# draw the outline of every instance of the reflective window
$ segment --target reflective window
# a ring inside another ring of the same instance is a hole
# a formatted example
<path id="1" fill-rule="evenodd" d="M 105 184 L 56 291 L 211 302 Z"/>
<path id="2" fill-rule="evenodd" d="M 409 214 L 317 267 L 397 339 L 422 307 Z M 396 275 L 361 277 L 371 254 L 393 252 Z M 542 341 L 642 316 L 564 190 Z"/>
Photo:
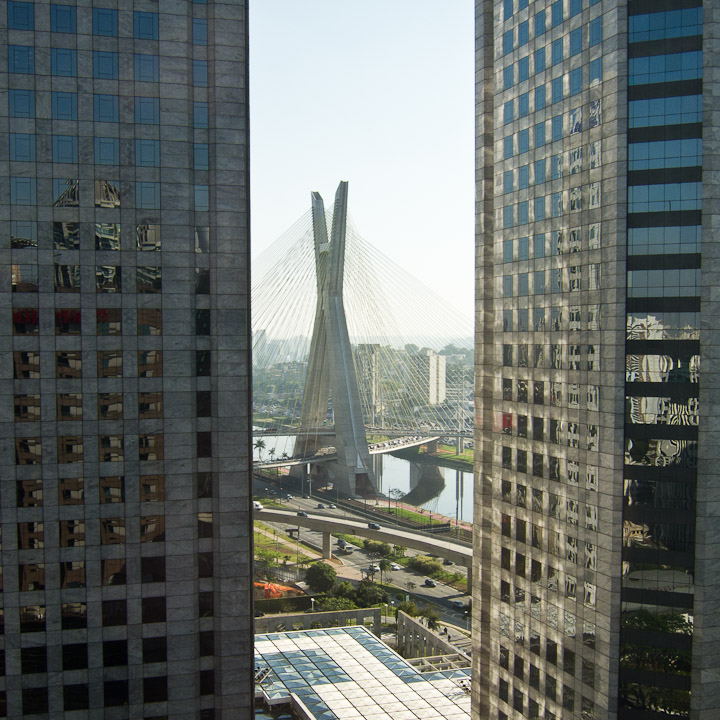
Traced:
<path id="1" fill-rule="evenodd" d="M 163 475 L 145 475 L 140 477 L 140 502 L 154 502 L 163 501 L 165 498 L 164 490 L 165 486 L 165 479 Z"/>
<path id="2" fill-rule="evenodd" d="M 630 127 L 639 127 L 702 122 L 702 95 L 697 95 L 656 98 L 647 100 L 633 100 L 628 103 Z"/>
<path id="3" fill-rule="evenodd" d="M 164 440 L 163 435 L 159 434 L 155 435 L 151 434 L 142 434 L 138 436 L 139 460 L 144 461 L 162 460 L 164 456 Z"/>
<path id="4" fill-rule="evenodd" d="M 701 287 L 701 269 L 667 269 L 665 270 L 637 270 L 628 272 L 628 297 L 689 297 L 699 296 Z"/>
<path id="5" fill-rule="evenodd" d="M 12 292 L 38 292 L 38 269 L 37 265 L 11 264 L 11 274 Z"/>
<path id="6" fill-rule="evenodd" d="M 632 143 L 628 143 L 629 165 L 629 170 L 641 170 L 673 167 L 702 166 L 702 138 Z"/>
<path id="7" fill-rule="evenodd" d="M 95 180 L 94 185 L 94 201 L 95 207 L 112 208 L 120 208 L 120 191 L 118 182 L 109 180 Z"/>
<path id="8" fill-rule="evenodd" d="M 96 266 L 96 291 L 100 293 L 121 293 L 121 267 L 112 265 Z"/>
<path id="9" fill-rule="evenodd" d="M 160 225 L 146 225 L 141 224 L 136 226 L 136 237 L 137 249 L 141 251 L 161 251 L 161 242 Z"/>
<path id="10" fill-rule="evenodd" d="M 81 436 L 59 436 L 57 439 L 58 463 L 67 463 L 82 462 L 83 458 L 83 441 Z"/>
<path id="11" fill-rule="evenodd" d="M 59 505 L 81 505 L 84 501 L 84 482 L 83 478 L 60 478 L 58 481 L 58 501 Z"/>
<path id="12" fill-rule="evenodd" d="M 107 667 L 120 666 L 128 665 L 127 640 L 107 640 L 103 642 L 103 665 Z"/>
<path id="13" fill-rule="evenodd" d="M 81 547 L 85 545 L 85 520 L 77 519 L 75 520 L 68 520 L 60 521 L 60 547 Z"/>
<path id="14" fill-rule="evenodd" d="M 62 120 L 77 120 L 77 93 L 73 92 L 63 92 L 53 91 L 51 96 L 52 114 L 53 119 Z"/>
<path id="15" fill-rule="evenodd" d="M 119 419 L 123 418 L 123 399 L 121 393 L 98 393 L 98 417 L 100 420 Z"/>
<path id="16" fill-rule="evenodd" d="M 93 34 L 105 36 L 117 36 L 118 32 L 118 17 L 117 10 L 102 8 L 93 8 Z"/>
<path id="17" fill-rule="evenodd" d="M 689 52 L 632 58 L 629 59 L 629 85 L 669 82 L 691 79 L 698 79 L 702 77 L 702 51 L 697 51 Z"/>
<path id="18" fill-rule="evenodd" d="M 53 162 L 58 163 L 78 163 L 78 140 L 76 136 L 60 135 L 52 135 L 52 154 Z"/>
<path id="19" fill-rule="evenodd" d="M 82 419 L 82 393 L 67 393 L 65 394 L 58 394 L 56 398 L 57 411 L 56 414 L 58 421 L 78 420 Z"/>
<path id="20" fill-rule="evenodd" d="M 510 64 L 503 69 L 503 89 L 508 90 L 513 86 L 514 82 L 514 65 Z"/>
<path id="21" fill-rule="evenodd" d="M 136 207 L 147 209 L 160 209 L 160 183 L 156 182 L 148 182 L 138 181 L 136 184 Z"/>
<path id="22" fill-rule="evenodd" d="M 105 250 L 114 251 L 120 250 L 120 225 L 116 223 L 95 223 L 95 249 L 101 251 Z"/>
<path id="23" fill-rule="evenodd" d="M 207 61 L 199 60 L 193 60 L 193 85 L 205 87 L 208 85 L 208 66 Z"/>
<path id="24" fill-rule="evenodd" d="M 61 615 L 62 629 L 72 629 L 85 628 L 87 624 L 87 608 L 86 603 L 75 602 L 77 603 L 65 603 L 61 604 Z"/>
<path id="25" fill-rule="evenodd" d="M 34 30 L 34 8 L 32 2 L 23 2 L 11 0 L 7 4 L 7 26 L 9 29 L 26 30 Z"/>
<path id="26" fill-rule="evenodd" d="M 209 145 L 206 143 L 194 143 L 194 165 L 195 169 L 203 170 L 207 170 L 209 166 Z"/>
<path id="27" fill-rule="evenodd" d="M 138 352 L 138 377 L 162 377 L 162 351 L 156 350 L 144 350 Z"/>
<path id="28" fill-rule="evenodd" d="M 73 77 L 77 76 L 77 54 L 75 49 L 51 48 L 51 74 L 55 76 L 60 76 Z"/>
<path id="29" fill-rule="evenodd" d="M 147 597 L 142 599 L 142 623 L 166 622 L 166 604 L 164 595 L 163 596 Z M 155 638 L 163 641 L 162 646 L 164 647 L 165 638 Z"/>
<path id="30" fill-rule="evenodd" d="M 206 19 L 194 18 L 193 21 L 193 43 L 200 45 L 208 45 L 208 25 Z"/>
<path id="31" fill-rule="evenodd" d="M 66 379 L 82 377 L 82 353 L 78 350 L 73 351 L 63 351 L 55 353 L 55 377 Z"/>
<path id="32" fill-rule="evenodd" d="M 75 293 L 80 292 L 80 265 L 66 265 L 54 264 L 55 292 L 70 292 Z"/>
<path id="33" fill-rule="evenodd" d="M 36 204 L 36 182 L 35 178 L 30 178 L 10 177 L 10 201 L 12 205 L 32 205 Z"/>
<path id="34" fill-rule="evenodd" d="M 99 94 L 94 94 L 94 120 L 97 122 L 118 122 L 119 118 L 119 99 L 117 95 Z"/>
<path id="35" fill-rule="evenodd" d="M 135 54 L 134 58 L 135 78 L 135 82 L 158 82 L 159 78 L 159 59 L 157 55 Z"/>
<path id="36" fill-rule="evenodd" d="M 160 309 L 143 309 L 138 311 L 137 316 L 138 327 L 137 329 L 138 335 L 162 335 L 162 314 Z"/>
<path id="37" fill-rule="evenodd" d="M 102 165 L 119 165 L 119 138 L 111 138 L 95 137 L 94 143 L 95 164 Z"/>
<path id="38" fill-rule="evenodd" d="M 93 51 L 93 69 L 94 77 L 98 79 L 118 79 L 118 56 L 116 52 L 106 51 Z"/>
<path id="39" fill-rule="evenodd" d="M 640 228 L 628 228 L 628 253 L 632 255 L 693 253 L 701 253 L 701 226 L 666 226 L 664 227 Z"/>
<path id="40" fill-rule="evenodd" d="M 139 138 L 135 140 L 135 162 L 136 166 L 145 166 L 156 167 L 160 165 L 160 140 L 144 139 Z"/>
<path id="41" fill-rule="evenodd" d="M 194 185 L 194 206 L 196 211 L 205 211 L 209 210 L 209 185 Z"/>
<path id="42" fill-rule="evenodd" d="M 10 117 L 18 117 L 31 118 L 35 116 L 35 103 L 33 90 L 17 89 L 10 89 L 8 92 L 8 97 L 9 113 Z"/>
<path id="43" fill-rule="evenodd" d="M 98 439 L 99 451 L 99 462 L 121 462 L 124 458 L 124 437 L 121 435 L 100 435 Z"/>
<path id="44" fill-rule="evenodd" d="M 26 74 L 34 74 L 34 49 L 31 47 L 11 45 L 8 48 L 8 70 L 11 73 Z"/>
<path id="45" fill-rule="evenodd" d="M 102 601 L 102 622 L 103 626 L 127 625 L 127 615 L 126 600 L 122 599 L 120 600 L 106 600 Z"/>
<path id="46" fill-rule="evenodd" d="M 102 504 L 117 503 L 123 503 L 125 499 L 124 477 L 120 476 L 114 476 L 110 477 L 102 477 L 98 479 L 99 501 Z"/>
<path id="47" fill-rule="evenodd" d="M 98 377 L 102 378 L 113 377 L 122 377 L 122 351 L 99 351 L 97 354 Z"/>
<path id="48" fill-rule="evenodd" d="M 688 8 L 648 14 L 631 15 L 628 19 L 629 23 L 629 42 L 641 42 L 658 39 L 687 36 L 702 35 L 702 8 L 698 7 Z"/>
<path id="49" fill-rule="evenodd" d="M 16 503 L 17 507 L 42 507 L 43 497 L 42 481 L 38 480 L 22 480 L 16 482 Z"/>
<path id="50" fill-rule="evenodd" d="M 209 117 L 208 102 L 193 102 L 193 110 L 194 128 L 208 128 Z"/>
<path id="51" fill-rule="evenodd" d="M 100 521 L 100 537 L 102 545 L 119 544 L 124 544 L 126 536 L 125 518 L 102 518 Z"/>
<path id="52" fill-rule="evenodd" d="M 138 394 L 138 417 L 142 419 L 163 418 L 163 394 L 160 392 L 142 392 Z"/>
<path id="53" fill-rule="evenodd" d="M 702 208 L 702 183 L 694 183 L 671 183 L 659 185 L 645 185 L 629 186 L 628 191 L 628 213 L 677 211 L 682 210 L 698 210 Z"/>
<path id="54" fill-rule="evenodd" d="M 143 39 L 158 40 L 158 14 L 151 12 L 140 12 L 136 11 L 134 14 L 134 37 L 137 39 Z"/>
<path id="55" fill-rule="evenodd" d="M 59 5 L 51 4 L 50 9 L 50 15 L 51 31 L 55 32 L 72 33 L 76 33 L 76 7 L 68 5 Z"/>
<path id="56" fill-rule="evenodd" d="M 145 583 L 154 582 L 165 582 L 166 577 L 165 568 L 165 557 L 145 557 L 141 558 L 141 582 Z"/>
<path id="57" fill-rule="evenodd" d="M 135 96 L 135 122 L 141 124 L 159 124 L 159 98 L 151 97 L 143 97 Z"/>
<path id="58" fill-rule="evenodd" d="M 156 542 L 165 542 L 165 528 L 163 516 L 145 516 L 140 518 L 140 541 L 145 543 Z"/>
<path id="59" fill-rule="evenodd" d="M 10 160 L 21 162 L 35 162 L 35 135 L 22 133 L 9 133 L 10 145 Z"/>
<path id="60" fill-rule="evenodd" d="M 31 395 L 14 395 L 14 417 L 16 422 L 29 421 L 40 421 L 40 396 L 36 394 Z"/>
<path id="61" fill-rule="evenodd" d="M 118 308 L 98 308 L 96 312 L 96 331 L 98 335 L 119 335 L 122 331 L 122 311 Z"/>
<path id="62" fill-rule="evenodd" d="M 138 266 L 136 272 L 136 291 L 140 293 L 159 293 L 162 289 L 162 271 L 160 266 Z"/>

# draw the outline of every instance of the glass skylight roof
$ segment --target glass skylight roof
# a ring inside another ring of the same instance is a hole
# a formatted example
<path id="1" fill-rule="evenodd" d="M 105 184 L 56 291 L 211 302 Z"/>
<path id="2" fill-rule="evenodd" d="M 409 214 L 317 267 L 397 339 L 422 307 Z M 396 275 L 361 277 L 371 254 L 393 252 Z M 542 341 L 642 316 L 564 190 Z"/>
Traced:
<path id="1" fill-rule="evenodd" d="M 470 668 L 421 673 L 362 626 L 262 634 L 255 636 L 255 668 L 268 668 L 269 672 L 256 687 L 256 691 L 263 694 L 270 704 L 289 701 L 292 693 L 315 720 L 464 720 L 470 717 L 470 697 L 459 684 L 462 680 L 466 686 L 470 678 Z"/>

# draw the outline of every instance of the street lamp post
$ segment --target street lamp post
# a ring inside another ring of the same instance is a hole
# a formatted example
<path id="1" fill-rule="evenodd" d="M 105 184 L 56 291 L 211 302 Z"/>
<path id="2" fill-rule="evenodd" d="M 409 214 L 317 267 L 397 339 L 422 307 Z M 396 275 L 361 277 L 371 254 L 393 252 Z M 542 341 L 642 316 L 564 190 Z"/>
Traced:
<path id="1" fill-rule="evenodd" d="M 315 598 L 312 597 L 310 598 L 311 602 L 311 612 L 314 612 Z"/>

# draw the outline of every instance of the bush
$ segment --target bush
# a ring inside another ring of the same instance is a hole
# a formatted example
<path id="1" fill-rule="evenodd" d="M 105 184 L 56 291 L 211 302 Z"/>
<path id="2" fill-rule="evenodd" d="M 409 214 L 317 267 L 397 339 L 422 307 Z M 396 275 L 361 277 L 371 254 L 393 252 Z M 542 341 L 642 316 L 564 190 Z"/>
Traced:
<path id="1" fill-rule="evenodd" d="M 376 553 L 381 556 L 385 557 L 392 554 L 391 546 L 387 543 L 369 540 L 363 540 L 364 549 L 370 553 Z"/>
<path id="2" fill-rule="evenodd" d="M 356 609 L 357 605 L 351 599 L 344 597 L 328 597 L 321 600 L 317 603 L 319 611 L 339 611 Z"/>
<path id="3" fill-rule="evenodd" d="M 443 571 L 442 564 L 438 560 L 425 555 L 417 555 L 409 559 L 408 566 L 412 569 L 421 574 L 428 575 L 432 575 Z"/>

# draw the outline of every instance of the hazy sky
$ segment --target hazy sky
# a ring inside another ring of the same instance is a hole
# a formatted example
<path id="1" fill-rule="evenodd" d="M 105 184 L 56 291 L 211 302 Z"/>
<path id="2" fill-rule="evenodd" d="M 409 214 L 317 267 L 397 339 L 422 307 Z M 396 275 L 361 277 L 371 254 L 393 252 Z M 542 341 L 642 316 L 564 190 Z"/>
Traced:
<path id="1" fill-rule="evenodd" d="M 349 180 L 349 211 L 361 236 L 468 315 L 472 315 L 474 245 L 474 41 L 472 0 L 254 0 L 250 6 L 251 151 L 253 256 L 261 252 L 310 208 L 310 191 L 319 190 L 330 208 L 338 181 Z"/>

